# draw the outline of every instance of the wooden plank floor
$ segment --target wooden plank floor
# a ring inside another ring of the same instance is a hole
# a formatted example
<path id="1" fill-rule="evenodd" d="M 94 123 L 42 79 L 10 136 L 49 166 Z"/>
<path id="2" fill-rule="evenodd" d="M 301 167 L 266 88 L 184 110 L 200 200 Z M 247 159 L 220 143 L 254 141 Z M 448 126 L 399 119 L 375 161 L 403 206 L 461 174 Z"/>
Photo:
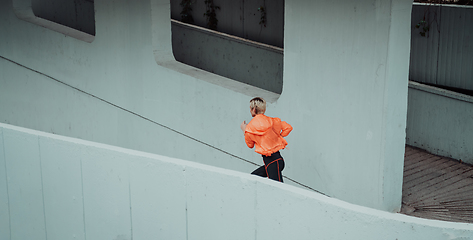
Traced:
<path id="1" fill-rule="evenodd" d="M 473 223 L 473 167 L 453 159 L 437 156 L 417 148 L 406 146 L 405 157 L 401 213 L 417 217 L 455 222 L 462 222 Z"/>

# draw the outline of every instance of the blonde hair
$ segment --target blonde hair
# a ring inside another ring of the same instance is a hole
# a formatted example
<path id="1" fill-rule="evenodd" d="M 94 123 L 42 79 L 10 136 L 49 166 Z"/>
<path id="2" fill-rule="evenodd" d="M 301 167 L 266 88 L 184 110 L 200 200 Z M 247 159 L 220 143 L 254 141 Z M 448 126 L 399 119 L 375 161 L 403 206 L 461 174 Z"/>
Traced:
<path id="1" fill-rule="evenodd" d="M 255 109 L 255 113 L 258 114 L 264 114 L 264 113 L 266 109 L 266 102 L 263 98 L 259 97 L 256 97 L 250 100 L 250 109 L 256 108 Z"/>

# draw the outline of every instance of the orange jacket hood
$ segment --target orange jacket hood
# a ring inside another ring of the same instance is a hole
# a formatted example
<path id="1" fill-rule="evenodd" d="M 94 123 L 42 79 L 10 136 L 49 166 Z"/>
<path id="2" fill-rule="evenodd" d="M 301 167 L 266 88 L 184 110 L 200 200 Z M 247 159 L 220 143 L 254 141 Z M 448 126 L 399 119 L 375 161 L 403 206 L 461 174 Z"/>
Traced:
<path id="1" fill-rule="evenodd" d="M 254 117 L 247 126 L 244 132 L 248 132 L 252 134 L 258 135 L 262 135 L 264 134 L 272 128 L 273 122 L 271 118 L 261 114 L 259 114 Z"/>

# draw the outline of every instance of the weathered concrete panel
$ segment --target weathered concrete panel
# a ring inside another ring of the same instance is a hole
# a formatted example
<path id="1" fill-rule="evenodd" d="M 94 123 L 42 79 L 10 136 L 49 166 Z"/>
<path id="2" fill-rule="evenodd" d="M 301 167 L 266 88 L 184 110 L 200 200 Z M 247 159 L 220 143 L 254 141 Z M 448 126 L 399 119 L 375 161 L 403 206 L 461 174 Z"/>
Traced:
<path id="1" fill-rule="evenodd" d="M 409 86 L 409 101 L 407 121 L 407 133 L 406 140 L 407 144 L 424 149 L 432 153 L 460 160 L 473 165 L 473 97 L 446 90 L 428 86 L 419 83 L 411 82 Z"/>
<path id="2" fill-rule="evenodd" d="M 41 173 L 43 177 L 42 186 L 43 184 L 44 205 L 46 228 L 49 239 L 85 239 L 84 214 L 84 201 L 82 185 L 82 170 L 80 154 L 78 154 L 82 149 L 80 145 L 62 140 L 45 137 L 39 137 L 41 164 Z"/>
<path id="3" fill-rule="evenodd" d="M 210 168 L 214 171 L 208 171 L 210 167 L 194 166 L 186 167 L 187 189 L 187 213 L 188 231 L 189 239 L 255 239 L 257 220 L 255 214 L 257 206 L 255 200 L 255 182 L 246 178 L 242 178 L 240 174 L 232 174 L 226 171 L 219 173 L 220 169 Z"/>
<path id="4" fill-rule="evenodd" d="M 187 220 L 186 193 L 187 189 L 186 182 L 186 167 L 170 159 L 167 162 L 163 156 L 163 161 L 157 161 L 156 159 L 148 157 L 138 157 L 130 155 L 133 162 L 130 167 L 130 186 L 132 218 L 133 239 L 187 239 Z"/>
<path id="5" fill-rule="evenodd" d="M 274 182 L 257 183 L 257 199 L 258 205 L 257 209 L 258 229 L 256 239 L 284 239 L 297 237 L 297 239 L 440 239 L 473 239 L 470 230 L 465 231 L 454 227 L 455 223 L 427 220 L 394 213 L 389 213 L 354 205 L 338 200 L 325 197 L 321 195 Z M 457 227 L 463 226 L 471 229 L 471 224 L 461 224 Z M 275 217 L 267 217 L 275 213 Z M 456 230 L 450 229 L 451 226 Z"/>
<path id="6" fill-rule="evenodd" d="M 99 148 L 95 146 L 86 146 L 79 152 L 82 162 L 83 191 L 85 218 L 86 239 L 116 239 L 125 240 L 132 239 L 132 232 L 130 195 L 129 166 L 127 156 L 108 149 Z"/>
<path id="7" fill-rule="evenodd" d="M 47 238 L 43 197 L 43 190 L 40 153 L 38 141 L 39 136 L 4 128 L 3 134 L 5 161 L 6 162 L 9 203 L 10 221 L 11 239 L 31 239 L 46 240 Z"/>
<path id="8" fill-rule="evenodd" d="M 3 128 L 0 127 L 0 239 L 10 239 L 10 224 L 9 203 L 7 176 L 4 147 L 3 136 Z"/>

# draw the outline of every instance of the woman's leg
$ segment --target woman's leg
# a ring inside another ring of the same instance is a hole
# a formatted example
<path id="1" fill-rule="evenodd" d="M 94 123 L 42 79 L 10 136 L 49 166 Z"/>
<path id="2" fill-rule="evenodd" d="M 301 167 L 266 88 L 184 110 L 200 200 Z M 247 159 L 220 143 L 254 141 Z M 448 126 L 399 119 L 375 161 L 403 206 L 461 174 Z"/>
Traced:
<path id="1" fill-rule="evenodd" d="M 273 161 L 266 165 L 266 169 L 268 177 L 268 178 L 281 182 L 283 182 L 282 170 L 284 169 L 284 160 L 281 158 L 278 159 Z"/>
<path id="2" fill-rule="evenodd" d="M 267 177 L 267 175 L 266 171 L 265 166 L 262 166 L 258 168 L 251 173 L 251 174 L 256 175 L 263 177 Z"/>
<path id="3" fill-rule="evenodd" d="M 283 182 L 282 170 L 284 169 L 285 164 L 283 159 L 279 152 L 277 152 L 272 154 L 272 155 L 268 157 L 264 156 L 263 158 L 264 164 L 265 162 L 266 173 L 268 177 L 269 178 L 278 181 Z"/>

